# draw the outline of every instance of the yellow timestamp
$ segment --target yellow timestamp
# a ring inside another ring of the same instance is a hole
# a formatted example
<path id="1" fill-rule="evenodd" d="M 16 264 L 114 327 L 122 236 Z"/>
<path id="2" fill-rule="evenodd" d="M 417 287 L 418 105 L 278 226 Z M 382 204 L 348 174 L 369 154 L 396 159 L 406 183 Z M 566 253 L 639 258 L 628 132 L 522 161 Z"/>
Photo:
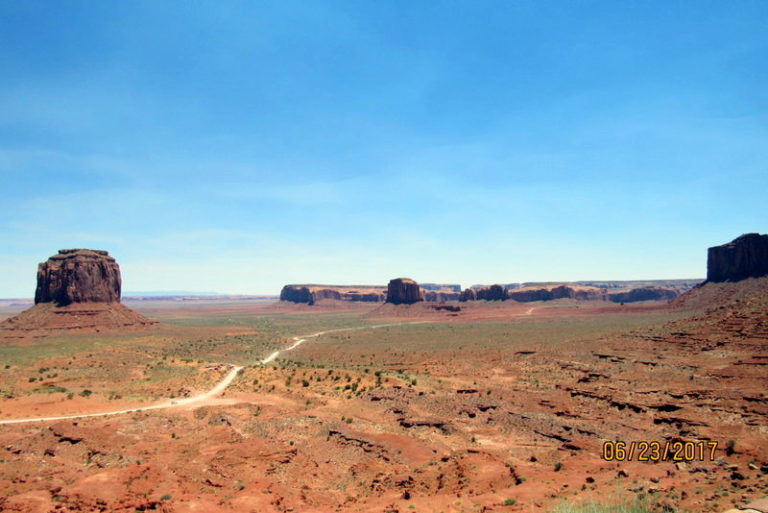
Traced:
<path id="1" fill-rule="evenodd" d="M 650 462 L 667 461 L 679 462 L 690 461 L 714 461 L 718 442 L 714 441 L 620 441 L 607 441 L 603 443 L 602 458 L 607 461 L 646 461 Z"/>

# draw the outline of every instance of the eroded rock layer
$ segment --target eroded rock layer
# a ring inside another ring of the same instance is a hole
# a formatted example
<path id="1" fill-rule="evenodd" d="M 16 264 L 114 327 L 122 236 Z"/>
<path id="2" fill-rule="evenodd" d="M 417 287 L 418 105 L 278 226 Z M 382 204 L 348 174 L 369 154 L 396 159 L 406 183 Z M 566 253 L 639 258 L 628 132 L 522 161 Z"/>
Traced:
<path id="1" fill-rule="evenodd" d="M 656 287 L 645 287 L 641 288 L 638 288 L 625 292 L 610 293 L 607 298 L 614 303 L 625 303 L 654 300 L 671 300 L 677 297 L 678 293 L 674 290 Z"/>
<path id="2" fill-rule="evenodd" d="M 107 251 L 83 249 L 63 249 L 38 266 L 37 285 L 35 296 L 35 303 L 54 303 L 61 306 L 73 303 L 92 302 L 103 302 L 108 303 L 120 301 L 121 287 L 120 269 L 114 258 L 110 256 Z"/>
<path id="3" fill-rule="evenodd" d="M 750 233 L 741 236 L 726 244 L 708 249 L 707 275 L 707 282 L 737 281 L 748 278 L 754 278 L 768 275 L 768 235 L 754 233 Z"/>
<path id="4" fill-rule="evenodd" d="M 411 304 L 424 300 L 421 290 L 417 282 L 408 278 L 399 278 L 390 280 L 387 289 L 387 297 L 386 302 L 394 304 Z"/>
<path id="5" fill-rule="evenodd" d="M 349 286 L 327 285 L 301 285 L 294 284 L 284 286 L 280 295 L 280 300 L 297 303 L 314 304 L 318 301 L 323 300 L 330 300 L 360 302 L 383 302 L 385 299 L 385 287 L 381 286 Z"/>
<path id="6" fill-rule="evenodd" d="M 0 323 L 0 338 L 20 338 L 44 336 L 53 331 L 97 332 L 104 330 L 147 327 L 157 324 L 120 303 L 121 287 L 120 269 L 116 261 L 107 251 L 84 249 L 61 250 L 38 267 L 35 305 L 19 314 Z"/>

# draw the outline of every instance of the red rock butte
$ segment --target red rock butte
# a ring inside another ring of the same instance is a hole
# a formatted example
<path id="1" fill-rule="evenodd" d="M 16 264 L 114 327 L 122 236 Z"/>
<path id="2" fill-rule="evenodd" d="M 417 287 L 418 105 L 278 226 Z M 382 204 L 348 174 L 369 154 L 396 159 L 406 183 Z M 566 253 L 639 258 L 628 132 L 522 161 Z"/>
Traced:
<path id="1" fill-rule="evenodd" d="M 108 251 L 84 249 L 63 249 L 38 266 L 37 285 L 35 296 L 35 304 L 52 302 L 60 306 L 76 303 L 93 302 L 120 303 L 121 281 L 120 269 L 114 258 L 108 255 Z"/>
<path id="2" fill-rule="evenodd" d="M 388 283 L 386 302 L 394 304 L 410 304 L 422 301 L 424 300 L 421 290 L 417 282 L 408 278 L 397 278 L 392 280 Z"/>
<path id="3" fill-rule="evenodd" d="M 120 303 L 121 279 L 119 265 L 106 251 L 85 249 L 63 249 L 38 266 L 35 305 L 18 315 L 0 323 L 0 333 L 5 337 L 25 337 L 40 332 L 42 336 L 53 330 L 99 331 L 106 329 L 146 327 L 157 324 Z"/>

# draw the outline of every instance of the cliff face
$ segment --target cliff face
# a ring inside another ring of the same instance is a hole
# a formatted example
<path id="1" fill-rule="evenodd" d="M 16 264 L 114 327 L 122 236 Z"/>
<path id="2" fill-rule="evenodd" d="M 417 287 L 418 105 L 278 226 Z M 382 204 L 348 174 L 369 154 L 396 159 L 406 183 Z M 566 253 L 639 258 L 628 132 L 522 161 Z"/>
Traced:
<path id="1" fill-rule="evenodd" d="M 294 285 L 284 285 L 280 295 L 280 300 L 300 303 L 313 304 L 320 300 L 327 299 L 341 301 L 364 302 L 383 302 L 385 299 L 384 287 L 364 286 L 360 287 L 356 287 L 325 285 Z"/>
<path id="2" fill-rule="evenodd" d="M 609 300 L 615 303 L 623 303 L 643 301 L 654 300 L 670 300 L 675 298 L 679 295 L 676 291 L 657 287 L 644 287 L 642 288 L 638 288 L 625 292 L 613 293 L 609 294 Z"/>
<path id="3" fill-rule="evenodd" d="M 62 306 L 74 303 L 93 302 L 116 303 L 120 302 L 121 288 L 120 269 L 114 258 L 108 255 L 108 251 L 81 249 L 68 249 L 60 251 L 38 266 L 35 303 L 53 303 Z"/>
<path id="4" fill-rule="evenodd" d="M 411 279 L 405 278 L 390 279 L 387 289 L 387 296 L 386 300 L 388 303 L 399 304 L 410 304 L 424 300 L 418 283 Z"/>
<path id="5" fill-rule="evenodd" d="M 0 323 L 0 338 L 20 338 L 43 336 L 47 333 L 64 330 L 70 333 L 79 332 L 98 332 L 105 329 L 143 329 L 157 324 L 121 304 L 121 279 L 119 265 L 106 251 L 83 249 L 69 249 L 60 251 L 38 266 L 35 305 L 19 314 Z"/>
<path id="6" fill-rule="evenodd" d="M 483 288 L 477 291 L 476 296 L 477 300 L 484 300 L 493 301 L 500 300 L 502 301 L 508 299 L 507 291 L 500 285 L 496 284 L 486 288 Z"/>
<path id="7" fill-rule="evenodd" d="M 304 303 L 313 304 L 314 302 L 312 295 L 308 287 L 299 285 L 285 285 L 282 289 L 280 295 L 280 301 L 288 301 L 296 303 Z"/>
<path id="8" fill-rule="evenodd" d="M 530 288 L 526 287 L 518 290 L 508 291 L 509 298 L 520 302 L 546 301 L 564 298 L 582 300 L 602 300 L 606 299 L 606 293 L 601 289 L 590 287 L 560 285 L 553 287 Z"/>
<path id="9" fill-rule="evenodd" d="M 741 236 L 726 244 L 708 249 L 707 275 L 707 282 L 739 281 L 743 279 L 768 275 L 768 235 L 753 233 Z"/>

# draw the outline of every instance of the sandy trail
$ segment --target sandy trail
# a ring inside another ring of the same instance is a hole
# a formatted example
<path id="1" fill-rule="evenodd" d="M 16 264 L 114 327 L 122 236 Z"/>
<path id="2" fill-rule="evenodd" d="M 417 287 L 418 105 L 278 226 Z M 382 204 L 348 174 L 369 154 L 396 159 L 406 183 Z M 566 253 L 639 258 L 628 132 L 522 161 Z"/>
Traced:
<path id="1" fill-rule="evenodd" d="M 207 392 L 186 398 L 170 400 L 149 406 L 95 413 L 60 416 L 29 418 L 0 420 L 0 425 L 64 420 L 93 417 L 108 416 L 179 407 L 202 402 L 213 398 L 224 391 L 236 377 L 242 366 L 233 366 L 229 373 L 211 389 Z M 427 323 L 433 321 L 415 321 L 407 322 L 358 327 L 354 328 L 344 328 L 321 331 L 313 334 L 293 337 L 294 343 L 286 349 L 275 351 L 259 363 L 267 364 L 273 361 L 283 352 L 293 350 L 309 339 L 318 337 L 328 333 L 347 331 L 353 331 L 403 325 Z"/>

